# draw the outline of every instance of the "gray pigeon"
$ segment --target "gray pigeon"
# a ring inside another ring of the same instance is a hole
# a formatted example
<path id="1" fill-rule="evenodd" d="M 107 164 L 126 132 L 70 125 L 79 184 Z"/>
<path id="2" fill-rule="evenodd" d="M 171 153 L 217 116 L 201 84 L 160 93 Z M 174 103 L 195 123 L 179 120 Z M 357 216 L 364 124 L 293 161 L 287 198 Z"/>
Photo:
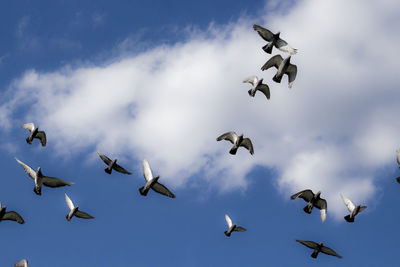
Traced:
<path id="1" fill-rule="evenodd" d="M 270 42 L 262 48 L 265 52 L 271 54 L 273 46 L 284 52 L 286 52 L 292 55 L 297 53 L 297 49 L 292 48 L 288 43 L 279 37 L 280 33 L 280 32 L 274 34 L 270 31 L 258 25 L 254 24 L 253 29 L 258 32 L 258 33 L 265 41 Z"/>
<path id="2" fill-rule="evenodd" d="M 152 173 L 152 171 L 148 162 L 146 158 L 143 158 L 142 162 L 144 177 L 146 182 L 145 186 L 141 187 L 139 191 L 141 195 L 146 196 L 151 187 L 155 192 L 156 192 L 169 197 L 174 198 L 176 196 L 163 185 L 159 183 L 158 182 L 158 178 L 159 180 L 160 176 L 154 177 Z"/>
<path id="3" fill-rule="evenodd" d="M 40 131 L 37 129 L 40 129 L 33 124 L 35 123 L 27 123 L 22 125 L 22 128 L 27 129 L 30 133 L 29 137 L 26 138 L 26 142 L 31 145 L 34 138 L 40 139 L 42 146 L 46 146 L 47 138 L 46 140 L 46 135 L 44 131 Z"/>
<path id="4" fill-rule="evenodd" d="M 113 169 L 121 173 L 131 175 L 131 172 L 130 172 L 126 170 L 121 166 L 116 163 L 117 161 L 117 159 L 112 160 L 103 154 L 98 151 L 97 152 L 100 157 L 108 167 L 104 169 L 106 173 L 111 174 L 112 170 Z"/>
<path id="5" fill-rule="evenodd" d="M 247 83 L 245 82 L 252 84 L 253 86 L 248 92 L 249 95 L 253 97 L 255 96 L 256 91 L 259 91 L 263 93 L 267 98 L 268 99 L 270 99 L 270 90 L 268 86 L 268 85 L 262 83 L 263 79 L 258 79 L 258 77 L 256 76 L 251 76 L 242 81 L 244 82 L 242 83 Z"/>
<path id="6" fill-rule="evenodd" d="M 263 71 L 268 69 L 274 66 L 277 70 L 277 72 L 273 78 L 274 82 L 280 83 L 282 78 L 284 74 L 288 74 L 288 87 L 291 88 L 296 77 L 297 73 L 297 66 L 290 63 L 290 60 L 291 56 L 288 57 L 284 59 L 279 55 L 275 55 L 266 62 L 261 68 Z"/>
<path id="7" fill-rule="evenodd" d="M 0 221 L 6 220 L 10 220 L 18 222 L 20 224 L 24 224 L 24 220 L 23 219 L 17 212 L 13 211 L 6 212 L 6 206 L 1 207 L 1 201 L 0 204 Z"/>
<path id="8" fill-rule="evenodd" d="M 20 261 L 15 264 L 14 267 L 29 267 L 28 263 L 26 259 L 24 259 Z"/>
<path id="9" fill-rule="evenodd" d="M 307 206 L 305 206 L 303 210 L 307 213 L 310 214 L 312 211 L 313 207 L 320 209 L 322 223 L 326 220 L 327 207 L 327 203 L 325 199 L 320 198 L 321 191 L 320 193 L 320 191 L 315 194 L 311 191 L 313 190 L 306 189 L 291 196 L 291 199 L 301 198 L 308 202 Z"/>
<path id="10" fill-rule="evenodd" d="M 233 231 L 242 232 L 246 231 L 246 229 L 242 227 L 238 226 L 235 224 L 233 224 L 231 219 L 226 213 L 225 215 L 225 219 L 227 223 L 228 227 L 228 230 L 224 232 L 226 236 L 230 237 Z"/>
<path id="11" fill-rule="evenodd" d="M 65 192 L 65 198 L 67 205 L 69 209 L 69 213 L 66 215 L 66 219 L 69 221 L 71 220 L 73 216 L 75 216 L 79 218 L 88 219 L 93 219 L 94 217 L 84 212 L 79 210 L 79 206 L 77 206 L 75 207 L 72 201 Z"/>
<path id="12" fill-rule="evenodd" d="M 254 153 L 254 149 L 251 140 L 248 138 L 243 138 L 243 134 L 242 134 L 239 136 L 234 132 L 231 131 L 223 134 L 216 139 L 217 141 L 226 140 L 230 141 L 233 145 L 233 146 L 229 152 L 230 154 L 235 155 L 237 151 L 237 149 L 241 146 L 246 148 L 250 153 L 252 156 Z"/>
<path id="13" fill-rule="evenodd" d="M 344 219 L 348 222 L 354 222 L 355 216 L 362 211 L 368 207 L 364 206 L 360 206 L 362 205 L 355 206 L 353 202 L 345 196 L 341 194 L 341 197 L 343 201 L 350 213 L 350 214 L 345 216 Z"/>
<path id="14" fill-rule="evenodd" d="M 75 184 L 74 183 L 62 180 L 57 178 L 44 176 L 43 175 L 41 171 L 41 167 L 38 167 L 37 171 L 36 172 L 29 166 L 16 158 L 17 162 L 22 166 L 24 170 L 29 176 L 29 177 L 33 179 L 35 183 L 34 191 L 37 195 L 41 195 L 41 191 L 42 185 L 46 185 L 45 186 L 54 188 L 68 185 L 69 186 L 73 184 Z"/>
<path id="15" fill-rule="evenodd" d="M 317 258 L 318 254 L 321 252 L 325 254 L 335 256 L 339 258 L 343 258 L 333 250 L 323 245 L 323 242 L 318 243 L 311 241 L 295 240 L 298 242 L 309 248 L 314 249 L 313 253 L 311 255 L 312 258 Z"/>

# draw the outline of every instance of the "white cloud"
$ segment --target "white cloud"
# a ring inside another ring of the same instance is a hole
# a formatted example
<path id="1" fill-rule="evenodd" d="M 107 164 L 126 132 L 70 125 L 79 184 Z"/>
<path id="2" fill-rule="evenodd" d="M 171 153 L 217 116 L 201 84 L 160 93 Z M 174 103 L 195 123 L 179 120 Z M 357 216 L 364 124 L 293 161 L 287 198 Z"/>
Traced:
<path id="1" fill-rule="evenodd" d="M 23 119 L 37 122 L 48 132 L 48 136 L 59 136 L 53 143 L 58 153 L 73 153 L 83 148 L 95 147 L 101 151 L 130 157 L 140 163 L 140 158 L 146 156 L 155 172 L 177 186 L 184 184 L 191 176 L 196 175 L 225 190 L 247 186 L 246 174 L 256 165 L 277 169 L 277 183 L 285 196 L 307 187 L 321 192 L 328 200 L 330 210 L 340 219 L 345 211 L 338 193 L 343 193 L 354 201 L 364 202 L 376 192 L 374 172 L 386 164 L 395 164 L 395 151 L 399 144 L 400 121 L 395 117 L 400 113 L 400 95 L 396 82 L 399 63 L 393 56 L 400 43 L 400 36 L 393 34 L 400 25 L 397 16 L 400 6 L 396 1 L 354 1 L 334 0 L 328 1 L 306 0 L 298 3 L 287 12 L 268 13 L 267 17 L 255 21 L 240 18 L 237 23 L 218 27 L 212 24 L 207 32 L 196 32 L 187 41 L 169 46 L 161 46 L 99 66 L 66 67 L 45 74 L 31 69 L 10 86 L 15 95 L 0 107 L 0 123 L 5 126 L 11 120 L 15 120 L 11 114 L 18 109 L 20 100 L 36 102 Z M 254 22 L 264 25 L 274 31 L 281 31 L 281 36 L 300 51 L 291 59 L 298 67 L 298 76 L 292 89 L 288 89 L 286 76 L 280 85 L 272 81 L 273 69 L 261 73 L 260 68 L 270 56 L 261 51 L 264 41 L 251 29 Z M 251 138 L 255 147 L 254 158 L 241 149 L 235 157 L 228 154 L 231 145 L 227 142 L 216 142 L 216 136 L 232 129 Z M 249 85 L 242 83 L 242 79 L 253 74 L 263 77 L 271 89 L 271 100 L 267 102 L 264 96 L 257 94 L 255 98 L 250 98 L 247 93 Z"/>

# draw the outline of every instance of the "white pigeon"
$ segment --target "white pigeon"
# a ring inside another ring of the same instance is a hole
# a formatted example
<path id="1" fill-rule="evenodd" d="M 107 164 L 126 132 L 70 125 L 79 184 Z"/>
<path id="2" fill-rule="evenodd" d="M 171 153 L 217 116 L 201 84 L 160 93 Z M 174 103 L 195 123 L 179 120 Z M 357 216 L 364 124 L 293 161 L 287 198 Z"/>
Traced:
<path id="1" fill-rule="evenodd" d="M 26 138 L 26 142 L 29 144 L 32 144 L 33 139 L 35 138 L 39 139 L 42 145 L 42 146 L 46 146 L 47 141 L 45 132 L 43 131 L 38 131 L 39 128 L 34 125 L 34 123 L 26 123 L 22 125 L 22 128 L 27 129 L 30 133 L 29 137 Z"/>
<path id="2" fill-rule="evenodd" d="M 242 232 L 246 231 L 246 229 L 242 227 L 238 226 L 235 224 L 233 224 L 231 219 L 226 213 L 225 215 L 225 219 L 228 226 L 228 230 L 224 232 L 226 236 L 228 236 L 229 237 L 233 231 Z"/>
<path id="3" fill-rule="evenodd" d="M 141 195 L 146 196 L 151 187 L 155 192 L 156 192 L 175 199 L 175 195 L 166 187 L 158 182 L 159 177 L 161 176 L 154 177 L 152 173 L 152 171 L 148 162 L 146 158 L 143 158 L 142 163 L 144 177 L 146 182 L 145 186 L 141 187 L 139 191 Z"/>
<path id="4" fill-rule="evenodd" d="M 74 206 L 73 202 L 72 201 L 65 192 L 65 198 L 67 205 L 69 209 L 69 213 L 66 215 L 66 219 L 69 221 L 71 220 L 73 216 L 75 216 L 79 218 L 88 219 L 93 219 L 94 217 L 84 212 L 79 210 L 79 206 Z"/>
<path id="5" fill-rule="evenodd" d="M 342 194 L 341 193 L 341 197 L 348 210 L 351 213 L 343 218 L 348 222 L 354 222 L 355 216 L 362 211 L 368 207 L 359 205 L 355 206 L 353 202 L 345 196 Z"/>

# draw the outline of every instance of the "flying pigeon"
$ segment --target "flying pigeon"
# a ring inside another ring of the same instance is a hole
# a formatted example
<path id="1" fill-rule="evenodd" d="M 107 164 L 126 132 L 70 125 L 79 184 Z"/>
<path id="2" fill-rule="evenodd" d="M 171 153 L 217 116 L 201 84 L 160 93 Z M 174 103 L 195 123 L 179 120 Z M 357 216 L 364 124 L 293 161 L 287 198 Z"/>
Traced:
<path id="1" fill-rule="evenodd" d="M 288 74 L 288 87 L 291 88 L 296 77 L 297 73 L 297 66 L 290 63 L 290 60 L 291 56 L 288 57 L 284 59 L 279 55 L 275 55 L 266 62 L 261 68 L 263 71 L 268 69 L 274 66 L 277 70 L 277 72 L 273 78 L 274 82 L 280 83 L 282 78 L 284 74 Z"/>
<path id="2" fill-rule="evenodd" d="M 318 243 L 311 241 L 295 240 L 298 242 L 309 248 L 314 249 L 314 251 L 311 255 L 312 258 L 317 258 L 318 254 L 321 252 L 325 254 L 335 256 L 339 258 L 343 258 L 333 250 L 323 245 L 323 242 Z"/>
<path id="3" fill-rule="evenodd" d="M 29 267 L 28 263 L 26 259 L 24 259 L 20 261 L 15 264 L 14 267 Z"/>
<path id="4" fill-rule="evenodd" d="M 37 171 L 36 172 L 29 166 L 16 158 L 17 162 L 22 166 L 25 171 L 29 176 L 29 177 L 33 179 L 35 183 L 35 186 L 33 190 L 37 195 L 41 195 L 41 191 L 42 185 L 46 185 L 45 186 L 54 188 L 68 185 L 69 186 L 73 184 L 72 182 L 65 181 L 57 178 L 44 176 L 43 175 L 41 171 L 41 167 L 38 167 Z"/>
<path id="5" fill-rule="evenodd" d="M 258 25 L 254 24 L 253 29 L 258 32 L 258 33 L 265 41 L 270 42 L 262 48 L 265 52 L 271 54 L 273 46 L 284 52 L 286 52 L 292 55 L 297 53 L 297 49 L 292 48 L 288 43 L 279 37 L 280 33 L 280 32 L 274 34 L 270 31 Z"/>
<path id="6" fill-rule="evenodd" d="M 249 95 L 253 97 L 255 96 L 256 91 L 259 91 L 263 93 L 267 98 L 268 99 L 270 99 L 270 90 L 268 86 L 268 85 L 262 83 L 263 79 L 258 79 L 258 77 L 256 76 L 251 76 L 242 81 L 244 82 L 242 83 L 249 83 L 253 85 L 253 89 L 252 87 L 248 92 Z"/>
<path id="7" fill-rule="evenodd" d="M 34 138 L 40 139 L 42 146 L 46 146 L 46 141 L 47 143 L 46 136 L 46 135 L 44 131 L 38 131 L 39 128 L 34 125 L 34 123 L 27 123 L 22 125 L 22 128 L 27 129 L 30 133 L 29 137 L 26 138 L 26 142 L 31 145 Z"/>
<path id="8" fill-rule="evenodd" d="M 368 207 L 364 206 L 360 206 L 362 205 L 355 206 L 353 202 L 345 196 L 341 194 L 341 197 L 343 201 L 350 213 L 350 214 L 345 216 L 344 219 L 348 222 L 354 222 L 355 216 L 362 211 Z"/>
<path id="9" fill-rule="evenodd" d="M 97 152 L 100 157 L 108 167 L 104 169 L 106 173 L 111 174 L 112 170 L 113 169 L 118 172 L 126 174 L 131 175 L 131 172 L 130 172 L 126 170 L 115 162 L 117 162 L 117 159 L 112 160 L 103 154 L 98 151 Z"/>
<path id="10" fill-rule="evenodd" d="M 158 182 L 158 178 L 159 180 L 160 176 L 155 177 L 153 176 L 152 171 L 148 162 L 146 158 L 143 158 L 142 162 L 144 177 L 146 182 L 145 186 L 141 187 L 139 191 L 141 195 L 146 196 L 151 187 L 155 192 L 156 192 L 175 199 L 175 195 L 171 192 L 163 185 L 159 183 Z"/>
<path id="11" fill-rule="evenodd" d="M 70 211 L 69 212 L 66 216 L 66 218 L 69 222 L 71 220 L 73 216 L 75 216 L 79 218 L 88 219 L 93 219 L 94 217 L 84 212 L 79 210 L 79 206 L 77 206 L 75 207 L 72 201 L 65 192 L 65 199 L 68 207 Z"/>
<path id="12" fill-rule="evenodd" d="M 242 146 L 249 150 L 250 154 L 253 155 L 254 153 L 254 149 L 251 140 L 248 138 L 243 138 L 243 134 L 242 134 L 239 136 L 234 132 L 231 131 L 223 134 L 216 139 L 217 141 L 226 140 L 230 141 L 233 145 L 233 146 L 229 152 L 230 154 L 235 155 L 239 147 Z"/>
<path id="13" fill-rule="evenodd" d="M 320 191 L 315 194 L 311 191 L 313 190 L 306 189 L 291 196 L 291 199 L 301 198 L 308 202 L 307 206 L 305 206 L 303 210 L 307 213 L 310 214 L 312 211 L 313 207 L 320 209 L 321 219 L 323 223 L 326 219 L 327 207 L 327 203 L 325 199 L 320 198 L 321 191 L 320 193 Z"/>
<path id="14" fill-rule="evenodd" d="M 237 224 L 232 224 L 232 221 L 230 217 L 226 214 L 225 215 L 225 219 L 227 223 L 228 227 L 228 230 L 224 232 L 226 236 L 230 237 L 233 231 L 242 232 L 246 231 L 246 229 L 242 227 L 235 225 Z"/>
<path id="15" fill-rule="evenodd" d="M 0 221 L 6 220 L 10 220 L 18 222 L 20 224 L 24 224 L 24 220 L 23 219 L 17 212 L 13 211 L 6 212 L 6 206 L 1 207 L 1 201 L 0 204 Z"/>

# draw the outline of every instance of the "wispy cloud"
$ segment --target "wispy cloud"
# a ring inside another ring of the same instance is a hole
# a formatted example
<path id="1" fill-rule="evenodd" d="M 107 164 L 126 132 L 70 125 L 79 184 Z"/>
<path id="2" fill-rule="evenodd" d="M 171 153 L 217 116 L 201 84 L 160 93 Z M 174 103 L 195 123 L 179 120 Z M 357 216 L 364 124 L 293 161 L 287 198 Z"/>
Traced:
<path id="1" fill-rule="evenodd" d="M 343 193 L 356 202 L 365 202 L 376 190 L 374 172 L 383 166 L 394 163 L 395 150 L 399 145 L 400 121 L 396 118 L 400 112 L 400 94 L 396 80 L 399 64 L 388 51 L 396 51 L 400 43 L 400 37 L 390 32 L 400 25 L 397 17 L 399 6 L 396 1 L 371 1 L 367 4 L 361 0 L 350 2 L 342 0 L 322 1 L 306 0 L 283 12 L 272 12 L 256 21 L 274 31 L 282 31 L 281 36 L 300 51 L 291 59 L 298 67 L 298 76 L 292 89 L 288 89 L 286 76 L 279 85 L 271 81 L 274 71 L 261 72 L 260 68 L 270 56 L 261 51 L 264 42 L 252 29 L 252 22 L 246 19 L 224 26 L 213 25 L 205 32 L 198 32 L 185 42 L 161 46 L 99 66 L 66 67 L 47 73 L 30 70 L 12 84 L 13 96 L 0 107 L 4 114 L 0 121 L 5 126 L 9 121 L 22 120 L 11 115 L 17 110 L 24 110 L 21 103 L 32 102 L 36 103 L 22 119 L 38 122 L 48 133 L 48 137 L 57 136 L 53 143 L 58 153 L 74 153 L 85 147 L 126 155 L 137 161 L 145 155 L 163 177 L 178 186 L 184 184 L 193 176 L 200 177 L 224 190 L 247 186 L 246 176 L 255 165 L 276 169 L 279 176 L 275 178 L 280 190 L 286 195 L 307 188 L 323 192 L 322 196 L 328 199 L 330 212 L 342 217 L 343 207 L 338 193 Z M 230 130 L 252 137 L 255 149 L 253 157 L 243 150 L 235 156 L 228 155 L 230 144 L 214 140 L 218 135 Z M 267 101 L 261 94 L 252 99 L 247 95 L 248 85 L 242 83 L 242 79 L 253 74 L 263 77 L 271 89 L 271 100 Z M 379 44 L 371 40 L 371 32 L 374 40 L 379 40 Z"/>

